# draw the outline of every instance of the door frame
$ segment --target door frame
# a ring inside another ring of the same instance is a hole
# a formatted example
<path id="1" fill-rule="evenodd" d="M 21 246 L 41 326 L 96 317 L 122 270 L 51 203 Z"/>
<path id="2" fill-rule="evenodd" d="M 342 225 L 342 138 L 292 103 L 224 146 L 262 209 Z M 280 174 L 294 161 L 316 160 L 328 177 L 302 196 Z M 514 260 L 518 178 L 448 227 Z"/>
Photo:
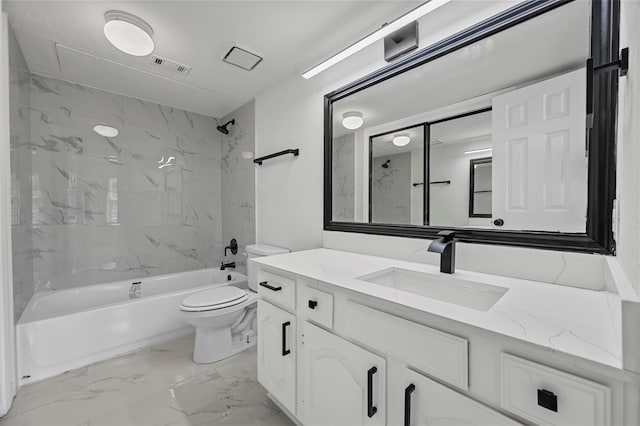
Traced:
<path id="1" fill-rule="evenodd" d="M 9 50 L 8 39 L 9 31 L 8 16 L 0 11 L 0 94 L 4 94 L 0 99 L 0 346 L 0 416 L 6 415 L 10 407 L 17 390 L 16 381 L 16 359 L 15 330 L 13 304 L 12 246 L 11 239 L 10 141 L 9 70 Z"/>

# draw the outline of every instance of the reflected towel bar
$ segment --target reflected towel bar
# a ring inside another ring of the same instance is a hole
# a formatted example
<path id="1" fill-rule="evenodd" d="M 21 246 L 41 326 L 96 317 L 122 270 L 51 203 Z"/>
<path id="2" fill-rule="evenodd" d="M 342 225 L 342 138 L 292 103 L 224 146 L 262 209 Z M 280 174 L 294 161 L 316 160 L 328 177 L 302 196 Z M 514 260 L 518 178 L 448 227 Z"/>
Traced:
<path id="1" fill-rule="evenodd" d="M 269 159 L 288 154 L 293 154 L 294 156 L 298 156 L 299 154 L 299 149 L 288 149 L 276 153 L 257 158 L 253 160 L 253 163 L 260 165 L 262 165 L 262 161 Z"/>
<path id="2" fill-rule="evenodd" d="M 451 180 L 445 180 L 441 181 L 433 181 L 429 183 L 431 184 L 451 184 Z M 424 185 L 424 183 L 420 182 L 415 183 L 411 184 L 415 187 Z"/>

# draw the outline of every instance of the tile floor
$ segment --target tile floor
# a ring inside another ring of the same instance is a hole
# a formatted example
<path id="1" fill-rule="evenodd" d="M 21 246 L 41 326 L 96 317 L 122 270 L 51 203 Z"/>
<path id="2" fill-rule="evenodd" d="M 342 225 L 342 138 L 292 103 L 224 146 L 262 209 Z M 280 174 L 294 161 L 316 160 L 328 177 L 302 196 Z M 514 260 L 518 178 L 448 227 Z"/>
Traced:
<path id="1" fill-rule="evenodd" d="M 191 361 L 194 335 L 163 344 L 157 345 L 106 361 L 94 364 L 47 380 L 21 387 L 9 413 L 0 420 L 0 426 L 107 426 L 169 425 L 173 426 L 220 425 L 253 426 L 260 425 L 294 425 L 267 396 L 263 387 L 256 382 L 256 352 L 254 348 L 214 364 L 198 365 Z"/>

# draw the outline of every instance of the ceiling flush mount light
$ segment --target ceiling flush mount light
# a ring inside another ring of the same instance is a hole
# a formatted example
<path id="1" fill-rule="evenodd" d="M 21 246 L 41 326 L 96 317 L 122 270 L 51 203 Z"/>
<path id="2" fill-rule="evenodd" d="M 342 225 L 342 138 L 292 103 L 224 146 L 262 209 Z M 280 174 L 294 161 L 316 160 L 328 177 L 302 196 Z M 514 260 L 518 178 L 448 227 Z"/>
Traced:
<path id="1" fill-rule="evenodd" d="M 113 127 L 101 124 L 94 126 L 93 129 L 96 133 L 104 137 L 111 138 L 117 137 L 119 133 L 118 129 L 117 129 Z"/>
<path id="2" fill-rule="evenodd" d="M 394 136 L 393 140 L 393 144 L 396 146 L 400 147 L 405 146 L 409 144 L 411 140 L 408 134 L 398 134 Z"/>
<path id="3" fill-rule="evenodd" d="M 452 0 L 430 0 L 397 19 L 391 22 L 348 47 L 316 66 L 304 73 L 303 78 L 308 79 L 316 75 L 343 60 L 361 50 L 395 32 L 414 21 L 444 5 Z"/>
<path id="4" fill-rule="evenodd" d="M 347 112 L 343 114 L 343 119 L 342 123 L 345 128 L 350 130 L 354 130 L 360 128 L 364 123 L 363 114 L 359 112 L 355 111 L 350 111 L 352 112 Z"/>
<path id="5" fill-rule="evenodd" d="M 491 152 L 492 150 L 492 148 L 483 148 L 481 149 L 480 149 L 465 151 L 464 154 L 472 154 L 486 152 Z"/>
<path id="6" fill-rule="evenodd" d="M 135 56 L 146 56 L 153 52 L 155 45 L 152 38 L 153 31 L 150 25 L 143 20 L 133 15 L 126 12 L 113 10 L 105 13 L 105 18 L 104 33 L 109 42 L 118 49 L 128 54 Z"/>

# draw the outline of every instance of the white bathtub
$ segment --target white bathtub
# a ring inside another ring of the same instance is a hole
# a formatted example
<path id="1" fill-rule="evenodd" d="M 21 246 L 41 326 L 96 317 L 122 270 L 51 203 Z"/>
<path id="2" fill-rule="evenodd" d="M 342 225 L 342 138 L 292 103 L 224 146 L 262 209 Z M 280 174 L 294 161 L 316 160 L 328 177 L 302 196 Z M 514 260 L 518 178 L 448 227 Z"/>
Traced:
<path id="1" fill-rule="evenodd" d="M 232 285 L 242 288 L 247 288 L 246 276 L 239 273 L 214 269 L 204 269 L 195 271 L 130 280 L 71 289 L 36 293 L 31 299 L 17 325 L 17 347 L 19 380 L 21 385 L 51 377 L 71 369 L 78 368 L 156 343 L 169 340 L 191 333 L 194 329 L 184 321 L 179 308 L 181 301 L 189 294 L 217 286 Z M 141 282 L 142 291 L 138 298 L 130 298 L 131 284 Z"/>

